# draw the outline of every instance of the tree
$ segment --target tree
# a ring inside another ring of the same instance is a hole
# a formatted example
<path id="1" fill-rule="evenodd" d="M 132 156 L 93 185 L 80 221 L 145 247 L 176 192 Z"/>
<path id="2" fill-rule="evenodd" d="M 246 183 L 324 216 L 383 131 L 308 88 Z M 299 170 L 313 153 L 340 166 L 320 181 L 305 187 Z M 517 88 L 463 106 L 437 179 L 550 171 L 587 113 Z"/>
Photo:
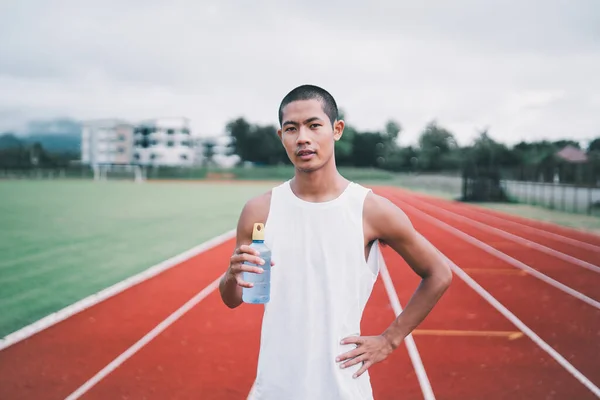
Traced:
<path id="1" fill-rule="evenodd" d="M 275 165 L 288 162 L 289 159 L 281 142 L 281 140 L 277 134 L 277 127 L 270 125 L 266 126 L 253 126 L 251 133 L 251 156 L 246 159 L 258 164 L 269 165 Z"/>
<path id="2" fill-rule="evenodd" d="M 245 161 L 251 149 L 250 142 L 250 137 L 251 125 L 243 118 L 238 118 L 226 124 L 226 131 L 232 139 L 228 146 L 230 155 L 237 154 L 243 162 Z"/>
<path id="3" fill-rule="evenodd" d="M 352 165 L 354 160 L 353 157 L 353 148 L 355 139 L 357 132 L 352 126 L 348 125 L 344 127 L 344 130 L 342 136 L 335 144 L 335 152 L 336 162 L 338 165 L 347 166 Z"/>
<path id="4" fill-rule="evenodd" d="M 444 167 L 444 160 L 450 153 L 458 150 L 458 146 L 454 135 L 449 131 L 442 127 L 438 126 L 436 121 L 431 121 L 424 129 L 419 138 L 419 146 L 420 150 L 419 161 L 421 168 L 427 171 L 441 171 Z"/>
<path id="5" fill-rule="evenodd" d="M 553 142 L 553 145 L 559 150 L 567 146 L 572 146 L 579 149 L 581 148 L 579 142 L 572 140 L 560 140 Z"/>
<path id="6" fill-rule="evenodd" d="M 482 131 L 481 131 L 471 148 L 471 156 L 476 165 L 484 167 L 495 168 L 502 166 L 507 166 L 514 165 L 518 162 L 518 158 L 504 145 L 497 142 L 490 137 L 487 129 Z"/>
<path id="7" fill-rule="evenodd" d="M 393 120 L 389 120 L 386 124 L 385 131 L 387 135 L 391 140 L 392 142 L 396 142 L 397 139 L 402 129 L 400 124 Z"/>
<path id="8" fill-rule="evenodd" d="M 353 143 L 353 164 L 357 167 L 376 167 L 382 162 L 380 156 L 383 159 L 385 147 L 388 141 L 386 136 L 378 132 L 364 132 L 355 135 Z"/>
<path id="9" fill-rule="evenodd" d="M 599 152 L 600 154 L 600 137 L 599 137 L 597 138 L 596 138 L 589 143 L 587 150 L 588 153 L 595 152 Z"/>
<path id="10" fill-rule="evenodd" d="M 273 165 L 281 163 L 290 163 L 285 151 L 277 134 L 277 128 L 271 125 L 265 126 L 254 125 L 249 123 L 243 118 L 238 118 L 228 123 L 226 127 L 226 131 L 232 138 L 229 148 L 230 154 L 237 154 L 240 158 L 242 162 L 252 162 L 265 165 Z"/>

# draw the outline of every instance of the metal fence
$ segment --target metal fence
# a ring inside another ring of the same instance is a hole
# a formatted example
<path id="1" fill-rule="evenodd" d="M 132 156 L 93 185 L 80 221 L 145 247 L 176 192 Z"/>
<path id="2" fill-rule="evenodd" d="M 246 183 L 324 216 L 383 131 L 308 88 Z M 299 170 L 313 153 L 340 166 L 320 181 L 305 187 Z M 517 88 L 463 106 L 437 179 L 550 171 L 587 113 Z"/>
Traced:
<path id="1" fill-rule="evenodd" d="M 59 179 L 89 179 L 93 178 L 93 170 L 89 167 L 69 166 L 71 167 L 47 168 L 21 168 L 0 168 L 0 179 L 31 179 L 36 180 Z"/>
<path id="2" fill-rule="evenodd" d="M 541 206 L 562 211 L 592 215 L 600 215 L 600 187 L 570 185 L 566 184 L 522 181 L 510 180 L 504 180 L 500 182 L 510 198 L 521 203 Z"/>

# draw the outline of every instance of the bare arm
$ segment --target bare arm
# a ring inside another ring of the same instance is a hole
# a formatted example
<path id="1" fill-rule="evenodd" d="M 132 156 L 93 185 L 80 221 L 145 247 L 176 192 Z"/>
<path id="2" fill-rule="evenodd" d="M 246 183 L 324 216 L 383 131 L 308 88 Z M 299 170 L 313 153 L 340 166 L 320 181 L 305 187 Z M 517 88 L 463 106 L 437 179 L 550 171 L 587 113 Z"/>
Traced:
<path id="1" fill-rule="evenodd" d="M 335 361 L 342 362 L 343 368 L 362 362 L 361 368 L 356 372 L 355 377 L 359 376 L 372 365 L 383 360 L 401 344 L 405 337 L 413 331 L 425 318 L 438 301 L 449 286 L 452 279 L 452 273 L 446 262 L 432 245 L 415 230 L 412 224 L 404 212 L 388 200 L 375 194 L 369 194 L 365 202 L 364 215 L 365 236 L 368 242 L 377 239 L 393 248 L 422 279 L 419 285 L 403 311 L 381 335 L 366 337 L 351 337 L 343 339 L 342 344 L 356 344 L 357 348 L 339 356 Z"/>
<path id="2" fill-rule="evenodd" d="M 394 349 L 423 321 L 447 289 L 452 281 L 452 273 L 447 263 L 433 246 L 420 234 L 415 230 L 410 220 L 402 210 L 385 198 L 375 195 L 369 195 L 365 205 L 365 212 L 370 230 L 374 236 L 393 248 L 422 279 L 416 290 L 401 314 L 386 330 L 382 335 L 389 341 Z"/>
<path id="3" fill-rule="evenodd" d="M 219 286 L 221 297 L 224 303 L 231 308 L 235 308 L 242 304 L 242 287 L 251 287 L 252 284 L 242 281 L 242 272 L 244 271 L 260 273 L 259 268 L 243 265 L 244 260 L 252 263 L 259 264 L 260 260 L 257 252 L 250 248 L 249 245 L 252 241 L 252 236 L 253 224 L 257 222 L 265 223 L 267 218 L 270 201 L 270 192 L 269 192 L 250 200 L 246 203 L 240 215 L 237 226 L 235 250 L 230 259 L 229 267 L 221 279 Z"/>

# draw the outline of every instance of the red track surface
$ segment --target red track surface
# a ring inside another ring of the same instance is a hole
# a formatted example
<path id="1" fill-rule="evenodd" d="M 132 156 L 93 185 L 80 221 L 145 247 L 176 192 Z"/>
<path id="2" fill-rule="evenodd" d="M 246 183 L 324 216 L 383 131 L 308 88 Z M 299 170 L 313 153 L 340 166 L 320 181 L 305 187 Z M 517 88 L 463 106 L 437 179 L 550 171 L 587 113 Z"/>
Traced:
<path id="1" fill-rule="evenodd" d="M 232 240 L 206 252 L 0 352 L 0 399 L 64 399 L 220 275 L 233 246 Z M 461 279 L 455 276 L 451 287 L 435 309 L 413 335 L 436 399 L 594 399 L 594 394 L 527 336 L 493 336 L 496 331 L 518 332 L 517 328 Z M 262 307 L 245 305 L 235 310 L 226 309 L 215 291 L 90 389 L 82 398 L 91 399 L 121 398 L 126 399 L 244 399 L 252 385 L 257 359 Z M 415 227 L 439 249 L 596 385 L 600 385 L 600 311 L 437 227 L 419 213 L 405 208 Z M 600 237 L 546 224 L 382 187 L 376 191 L 401 204 L 409 204 L 455 227 L 598 301 L 600 297 L 600 274 L 585 269 L 425 207 L 425 202 L 515 234 L 594 264 L 600 264 L 600 254 L 524 230 L 494 218 L 486 218 L 486 213 L 600 246 Z M 369 369 L 376 399 L 421 399 L 423 394 L 406 348 L 402 345 L 391 357 Z M 363 316 L 363 335 L 379 334 L 394 318 L 387 292 L 379 279 Z M 403 260 L 388 248 L 384 248 L 384 257 L 401 303 L 405 306 L 419 281 Z"/>

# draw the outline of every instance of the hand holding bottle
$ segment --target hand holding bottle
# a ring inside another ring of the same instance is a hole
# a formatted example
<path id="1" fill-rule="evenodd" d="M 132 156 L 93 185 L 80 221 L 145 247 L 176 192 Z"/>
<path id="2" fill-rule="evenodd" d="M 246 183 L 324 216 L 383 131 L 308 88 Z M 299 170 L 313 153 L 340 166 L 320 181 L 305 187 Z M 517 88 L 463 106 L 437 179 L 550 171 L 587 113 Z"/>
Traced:
<path id="1" fill-rule="evenodd" d="M 230 265 L 227 273 L 234 279 L 235 279 L 238 285 L 244 288 L 252 288 L 253 284 L 244 280 L 243 277 L 243 273 L 246 272 L 260 274 L 264 272 L 263 266 L 265 261 L 260 256 L 260 252 L 248 245 L 242 245 L 236 249 L 230 260 Z M 272 261 L 271 266 L 275 264 Z"/>

